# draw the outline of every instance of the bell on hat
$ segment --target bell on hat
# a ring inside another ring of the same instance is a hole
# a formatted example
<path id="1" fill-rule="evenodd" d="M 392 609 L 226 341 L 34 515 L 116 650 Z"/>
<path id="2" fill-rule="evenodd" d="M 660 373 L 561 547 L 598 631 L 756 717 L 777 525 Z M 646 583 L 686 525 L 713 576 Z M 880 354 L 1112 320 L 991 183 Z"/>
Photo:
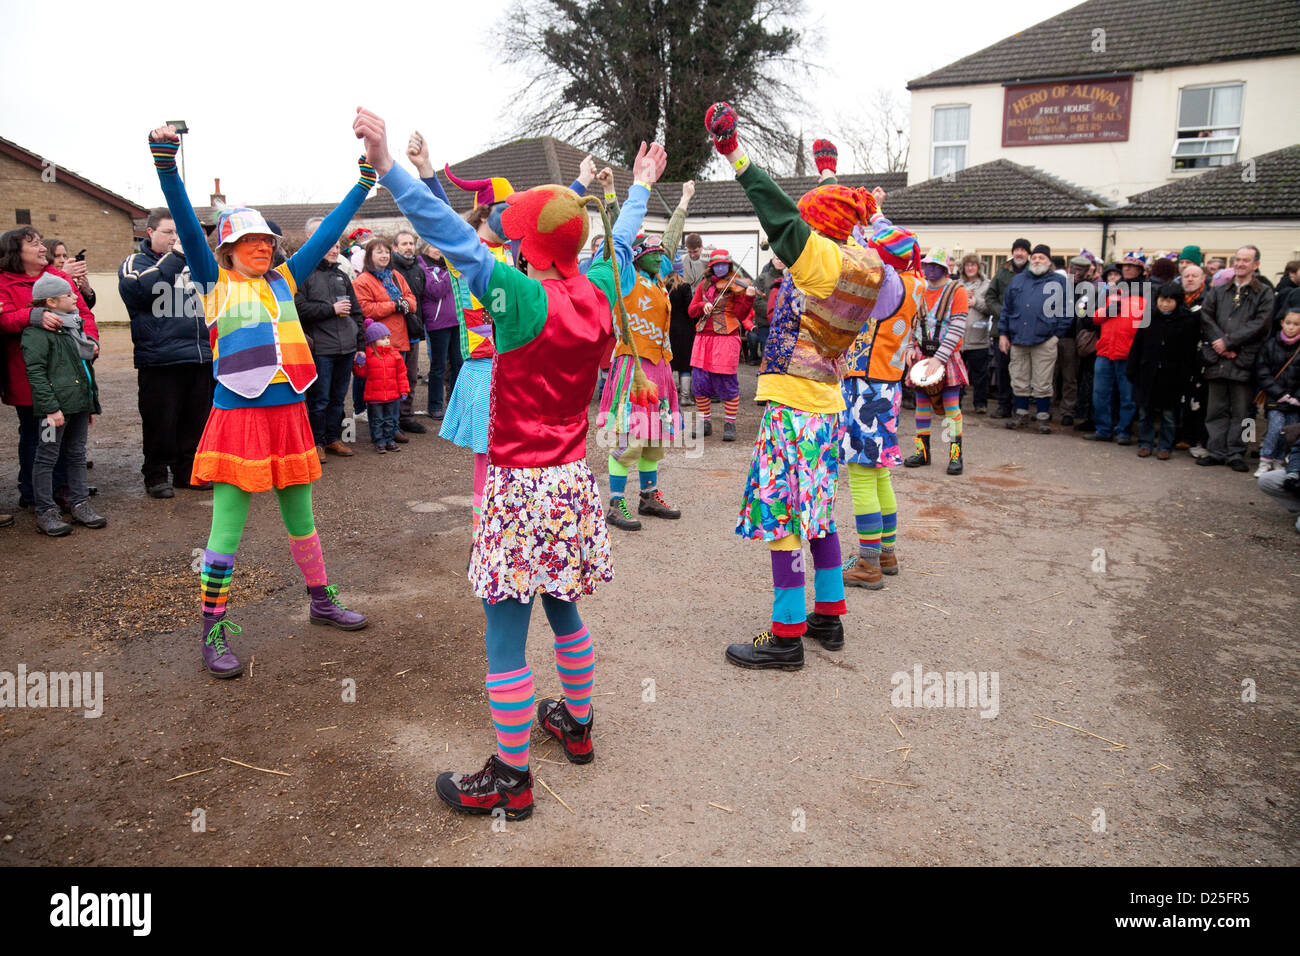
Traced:
<path id="1" fill-rule="evenodd" d="M 279 238 L 260 213 L 252 209 L 241 207 L 230 207 L 219 211 L 216 229 L 218 247 L 233 244 L 246 235 L 265 235 L 274 242 Z"/>

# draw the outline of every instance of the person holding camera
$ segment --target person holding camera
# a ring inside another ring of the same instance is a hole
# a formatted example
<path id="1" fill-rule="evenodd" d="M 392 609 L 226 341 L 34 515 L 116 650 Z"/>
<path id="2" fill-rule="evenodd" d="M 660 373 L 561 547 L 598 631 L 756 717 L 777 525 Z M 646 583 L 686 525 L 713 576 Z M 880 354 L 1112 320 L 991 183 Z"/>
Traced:
<path id="1" fill-rule="evenodd" d="M 407 329 L 406 315 L 417 311 L 417 300 L 402 274 L 393 269 L 391 247 L 383 238 L 373 238 L 366 245 L 362 272 L 355 278 L 353 287 L 368 327 L 371 322 L 381 322 L 389 329 L 392 347 L 400 353 L 404 362 L 411 347 Z M 396 442 L 405 443 L 410 441 L 400 429 L 393 437 Z"/>
<path id="2" fill-rule="evenodd" d="M 94 309 L 97 299 L 88 277 L 88 267 L 85 260 L 85 249 L 80 250 L 74 257 L 68 250 L 66 243 L 58 239 L 46 241 L 47 252 L 46 259 L 54 268 L 62 271 L 73 280 L 88 307 Z"/>

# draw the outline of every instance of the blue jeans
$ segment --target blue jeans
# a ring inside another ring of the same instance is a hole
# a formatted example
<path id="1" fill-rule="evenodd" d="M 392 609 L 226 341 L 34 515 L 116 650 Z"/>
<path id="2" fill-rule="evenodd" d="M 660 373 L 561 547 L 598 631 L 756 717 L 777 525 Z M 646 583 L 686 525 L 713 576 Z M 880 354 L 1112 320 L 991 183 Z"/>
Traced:
<path id="1" fill-rule="evenodd" d="M 384 403 L 368 403 L 368 424 L 372 442 L 377 446 L 385 445 L 394 441 L 394 436 L 397 429 L 398 410 L 399 402 L 393 401 Z"/>
<path id="2" fill-rule="evenodd" d="M 1136 410 L 1131 384 L 1126 375 L 1126 360 L 1116 360 L 1098 356 L 1094 366 L 1093 410 L 1097 433 L 1105 438 L 1118 434 L 1127 434 L 1131 432 Z M 1119 420 L 1117 425 L 1112 423 L 1113 402 L 1117 391 L 1119 400 Z"/>
<path id="3" fill-rule="evenodd" d="M 431 416 L 442 413 L 445 402 L 444 397 L 454 386 L 463 361 L 461 356 L 458 327 L 453 326 L 448 328 L 426 331 L 427 350 L 431 361 L 428 376 L 428 411 Z"/>
<path id="4" fill-rule="evenodd" d="M 1138 441 L 1140 447 L 1150 449 L 1156 439 L 1156 418 L 1159 417 L 1158 449 L 1165 451 L 1173 451 L 1176 421 L 1174 409 L 1150 410 L 1144 405 L 1140 410 L 1139 418 Z"/>
<path id="5" fill-rule="evenodd" d="M 1288 451 L 1283 435 L 1283 429 L 1288 426 L 1300 422 L 1300 409 L 1293 406 L 1290 410 L 1270 409 L 1266 412 L 1267 422 L 1267 430 L 1260 449 L 1261 458 L 1281 460 L 1286 459 Z"/>
<path id="6" fill-rule="evenodd" d="M 33 476 L 33 467 L 41 435 L 41 426 L 44 416 L 36 418 L 31 405 L 15 407 L 19 422 L 19 476 L 18 481 L 21 498 L 27 501 L 35 501 Z M 54 489 L 68 484 L 66 454 L 61 451 L 53 471 Z"/>
<path id="7" fill-rule="evenodd" d="M 318 378 L 308 389 L 306 397 L 312 430 L 316 445 L 329 445 L 341 439 L 345 400 L 352 375 L 351 368 L 355 353 L 348 353 L 341 355 L 314 355 Z"/>
<path id="8" fill-rule="evenodd" d="M 58 462 L 62 460 L 66 467 L 68 486 L 68 503 L 73 506 L 88 500 L 87 472 L 85 466 L 86 443 L 89 425 L 90 412 L 79 412 L 65 415 L 65 424 L 56 428 L 47 424 L 44 419 L 38 421 L 38 447 L 34 458 L 33 477 L 36 512 L 41 513 L 57 509 L 53 496 L 55 486 L 54 473 Z"/>

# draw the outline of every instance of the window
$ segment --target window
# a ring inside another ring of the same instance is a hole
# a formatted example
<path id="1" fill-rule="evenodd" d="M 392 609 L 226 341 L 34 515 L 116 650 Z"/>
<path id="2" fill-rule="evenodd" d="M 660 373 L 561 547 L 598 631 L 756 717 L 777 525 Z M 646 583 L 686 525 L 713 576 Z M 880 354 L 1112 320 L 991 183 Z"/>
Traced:
<path id="1" fill-rule="evenodd" d="M 1244 85 L 1238 84 L 1186 88 L 1180 91 L 1177 134 L 1171 155 L 1174 170 L 1204 168 L 1229 165 L 1235 162 L 1240 138 Z"/>
<path id="2" fill-rule="evenodd" d="M 969 121 L 970 107 L 966 105 L 957 106 L 937 107 L 933 111 L 931 176 L 936 177 L 961 171 L 967 164 L 967 149 L 969 137 Z"/>
<path id="3" fill-rule="evenodd" d="M 31 214 L 30 209 L 16 209 L 15 212 L 17 225 L 31 225 Z"/>

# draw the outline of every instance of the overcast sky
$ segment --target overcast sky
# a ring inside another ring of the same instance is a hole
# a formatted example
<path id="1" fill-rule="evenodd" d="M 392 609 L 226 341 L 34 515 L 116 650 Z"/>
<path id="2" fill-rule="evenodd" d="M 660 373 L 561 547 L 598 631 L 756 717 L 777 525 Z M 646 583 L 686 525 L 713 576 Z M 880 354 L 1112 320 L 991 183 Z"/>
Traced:
<path id="1" fill-rule="evenodd" d="M 388 120 L 395 153 L 413 127 L 426 134 L 435 163 L 459 161 L 502 141 L 510 130 L 509 105 L 522 76 L 498 60 L 490 35 L 512 4 L 507 0 L 367 5 L 363 1 L 163 3 L 147 6 L 73 0 L 47 5 L 0 0 L 0 63 L 8 80 L 0 88 L 0 135 L 147 207 L 162 202 L 145 142 L 147 130 L 168 120 L 184 119 L 191 129 L 183 149 L 192 201 L 204 205 L 217 175 L 228 200 L 245 203 L 334 202 L 354 184 L 358 145 L 349 128 L 357 104 L 373 109 Z M 857 92 L 892 86 L 907 102 L 904 83 L 1077 4 L 1077 0 L 1043 0 L 1017 14 L 1004 4 L 977 0 L 932 0 L 915 6 L 807 0 L 807 22 L 821 38 L 802 51 L 807 59 L 826 66 L 814 98 L 822 116 L 805 119 L 808 142 L 841 115 L 855 111 Z"/>

